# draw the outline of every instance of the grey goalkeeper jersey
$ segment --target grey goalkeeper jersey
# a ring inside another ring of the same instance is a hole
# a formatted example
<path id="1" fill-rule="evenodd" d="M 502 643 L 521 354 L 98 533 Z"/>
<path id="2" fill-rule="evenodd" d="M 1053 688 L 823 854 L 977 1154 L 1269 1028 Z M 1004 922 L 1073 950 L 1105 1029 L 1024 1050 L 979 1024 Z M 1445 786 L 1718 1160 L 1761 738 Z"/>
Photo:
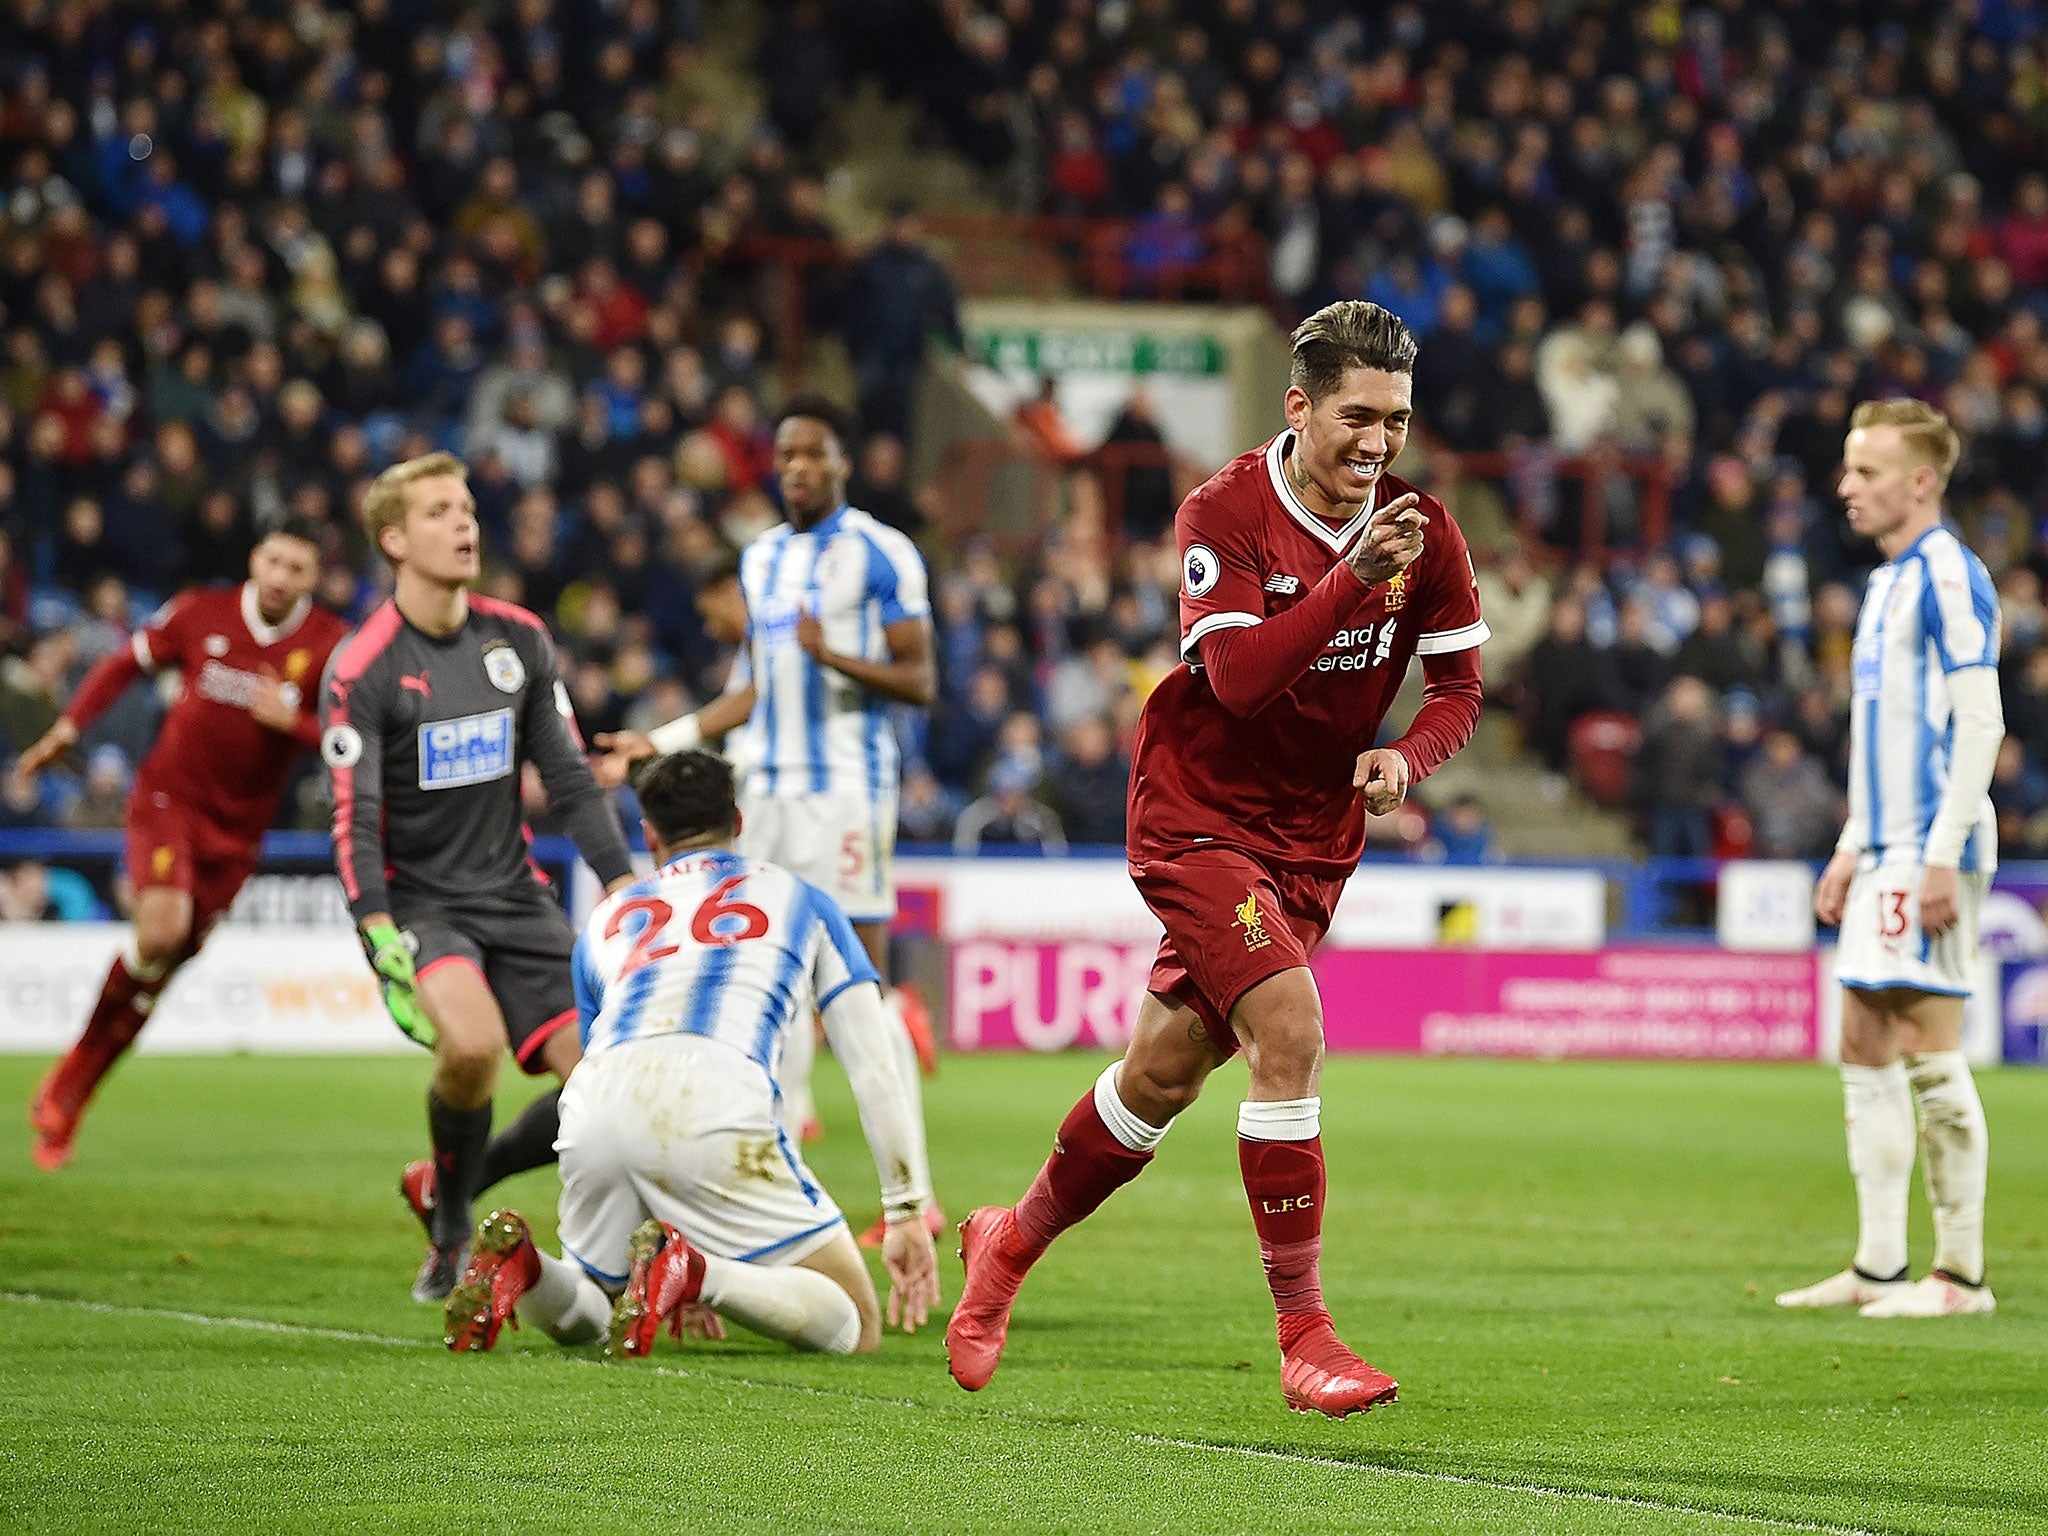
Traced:
<path id="1" fill-rule="evenodd" d="M 467 622 L 450 636 L 435 638 L 407 623 L 391 600 L 380 606 L 332 656 L 322 686 L 322 754 L 333 790 L 335 862 L 354 916 L 432 903 L 473 904 L 535 880 L 520 793 L 520 766 L 531 760 L 584 857 L 605 884 L 631 872 L 629 851 L 608 798 L 594 780 L 573 725 L 550 638 L 540 618 L 518 606 L 471 593 Z"/>

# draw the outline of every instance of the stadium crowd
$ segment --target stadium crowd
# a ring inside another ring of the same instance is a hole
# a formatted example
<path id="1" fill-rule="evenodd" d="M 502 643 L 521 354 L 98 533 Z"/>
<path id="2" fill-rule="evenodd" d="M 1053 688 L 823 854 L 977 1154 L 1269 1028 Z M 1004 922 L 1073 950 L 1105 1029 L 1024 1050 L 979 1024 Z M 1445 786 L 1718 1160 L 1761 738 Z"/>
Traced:
<path id="1" fill-rule="evenodd" d="M 774 5 L 760 59 L 765 116 L 738 121 L 708 82 L 701 9 L 689 0 L 514 0 L 496 7 L 18 0 L 0 62 L 0 766 L 45 727 L 84 668 L 180 585 L 240 576 L 255 528 L 295 511 L 330 527 L 326 600 L 359 614 L 383 580 L 352 512 L 367 478 L 392 459 L 442 445 L 470 458 L 498 593 L 545 612 L 558 630 L 585 734 L 665 720 L 721 685 L 727 658 L 696 615 L 695 592 L 776 515 L 767 449 L 774 309 L 751 234 L 829 237 L 818 155 L 833 93 L 864 73 L 922 101 L 934 129 L 1042 212 L 1126 219 L 1130 292 L 1156 291 L 1217 242 L 1256 232 L 1283 320 L 1340 296 L 1377 299 L 1418 333 L 1418 442 L 1400 471 L 1446 497 L 1470 530 L 1490 625 L 1487 680 L 1549 769 L 1634 810 L 1652 852 L 1824 854 L 1840 824 L 1849 640 L 1869 550 L 1847 537 L 1831 485 L 1849 408 L 1866 395 L 1913 393 L 1944 406 L 1967 439 L 1949 506 L 2001 584 L 2009 740 L 1994 790 L 2009 851 L 2048 853 L 2048 456 L 2048 14 L 2019 0 L 1556 5 L 1472 0 L 1362 8 L 1300 0 L 882 0 Z M 983 547 L 930 549 L 942 694 L 929 719 L 906 716 L 905 839 L 1121 842 L 1129 731 L 1144 691 L 1173 663 L 1178 562 L 1156 511 L 1123 544 L 1058 536 L 1021 568 Z M 908 386 L 928 333 L 960 337 L 952 285 L 909 216 L 811 301 L 810 322 L 845 334 L 868 423 L 852 499 L 914 534 L 923 520 L 904 473 Z M 136 698 L 94 730 L 77 776 L 0 802 L 0 825 L 112 825 L 153 708 Z M 1552 493 L 1530 542 L 1507 513 L 1574 455 L 1638 467 L 1605 481 L 1606 559 L 1581 560 L 1577 496 Z M 1589 716 L 1641 731 L 1631 785 L 1602 787 L 1581 755 Z M 1479 852 L 1468 805 L 1441 815 L 1442 846 Z M 1651 484 L 1669 484 L 1667 537 L 1649 544 Z M 1458 453 L 1506 454 L 1505 473 L 1461 475 Z M 296 817 L 324 824 L 311 780 Z"/>

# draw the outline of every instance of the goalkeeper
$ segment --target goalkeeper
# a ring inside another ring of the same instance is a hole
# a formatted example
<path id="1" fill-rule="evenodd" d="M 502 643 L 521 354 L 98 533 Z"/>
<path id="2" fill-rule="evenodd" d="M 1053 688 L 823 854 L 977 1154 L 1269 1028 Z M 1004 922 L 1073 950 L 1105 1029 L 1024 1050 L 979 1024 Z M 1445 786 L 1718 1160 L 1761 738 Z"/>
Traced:
<path id="1" fill-rule="evenodd" d="M 531 612 L 469 592 L 479 572 L 480 535 L 464 469 L 450 454 L 433 454 L 392 466 L 374 481 L 362 507 L 366 530 L 396 572 L 394 593 L 333 656 L 324 685 L 322 754 L 332 781 L 336 865 L 388 1009 L 399 1028 L 435 1054 L 427 1110 L 434 1157 L 406 1169 L 401 1188 L 428 1230 L 431 1248 L 412 1292 L 421 1302 L 443 1299 L 461 1274 L 475 1194 L 503 1177 L 555 1160 L 558 1091 L 542 1096 L 492 1140 L 492 1100 L 502 1057 L 509 1050 L 523 1069 L 567 1079 L 581 1056 L 570 964 L 575 935 L 561 906 L 530 861 L 521 800 L 522 771 L 530 762 L 586 859 L 609 890 L 631 880 L 630 857 L 618 820 L 591 773 L 571 721 L 546 628 Z"/>

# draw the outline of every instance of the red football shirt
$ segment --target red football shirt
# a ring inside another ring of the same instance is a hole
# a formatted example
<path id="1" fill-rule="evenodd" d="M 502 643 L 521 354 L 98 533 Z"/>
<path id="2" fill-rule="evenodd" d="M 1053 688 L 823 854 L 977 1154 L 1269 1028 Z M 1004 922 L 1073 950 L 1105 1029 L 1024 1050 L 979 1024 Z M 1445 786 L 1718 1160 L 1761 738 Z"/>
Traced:
<path id="1" fill-rule="evenodd" d="M 1175 520 L 1184 576 L 1180 605 L 1182 666 L 1171 671 L 1146 701 L 1137 729 L 1130 800 L 1129 855 L 1133 862 L 1166 857 L 1200 844 L 1240 848 L 1276 868 L 1341 879 L 1355 867 L 1364 845 L 1364 803 L 1352 780 L 1357 756 L 1371 748 L 1413 656 L 1455 652 L 1487 639 L 1465 537 L 1440 501 L 1423 494 L 1419 505 L 1426 518 L 1423 552 L 1397 579 L 1362 592 L 1311 667 L 1259 713 L 1242 719 L 1219 702 L 1200 664 L 1199 641 L 1213 631 L 1259 624 L 1299 603 L 1346 557 L 1381 507 L 1415 488 L 1383 474 L 1368 505 L 1341 528 L 1312 513 L 1295 495 L 1281 468 L 1293 435 L 1284 432 L 1263 448 L 1238 457 L 1188 497 Z"/>
<path id="2" fill-rule="evenodd" d="M 285 734 L 257 722 L 248 711 L 255 684 L 267 672 L 312 700 L 331 652 L 349 631 L 344 621 L 306 600 L 276 627 L 263 623 L 251 583 L 240 586 L 197 589 L 175 598 L 132 637 L 132 654 L 109 657 L 82 684 L 65 714 L 83 728 L 138 675 L 174 668 L 182 674 L 183 689 L 137 773 L 137 791 L 163 793 L 234 838 L 256 843 L 275 818 L 278 799 L 300 751 L 319 743 L 318 718 L 301 703 L 299 729 Z"/>

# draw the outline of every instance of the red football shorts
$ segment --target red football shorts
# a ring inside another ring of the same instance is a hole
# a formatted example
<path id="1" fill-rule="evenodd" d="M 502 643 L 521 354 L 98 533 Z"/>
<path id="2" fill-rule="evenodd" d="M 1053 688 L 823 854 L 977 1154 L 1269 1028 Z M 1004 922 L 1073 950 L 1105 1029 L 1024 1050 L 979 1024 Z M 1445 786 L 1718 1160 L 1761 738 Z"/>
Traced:
<path id="1" fill-rule="evenodd" d="M 181 805 L 165 792 L 138 785 L 128 801 L 125 825 L 127 871 L 136 890 L 162 886 L 189 893 L 194 903 L 192 934 L 196 944 L 226 912 L 260 859 L 260 845 L 224 830 Z"/>
<path id="2" fill-rule="evenodd" d="M 1327 930 L 1345 882 L 1275 871 L 1245 852 L 1218 848 L 1185 851 L 1170 858 L 1131 863 L 1130 870 L 1139 892 L 1166 931 L 1149 980 L 1149 990 L 1193 1008 L 1213 1043 L 1227 1056 L 1241 1047 L 1227 1020 L 1239 999 L 1258 983 L 1282 971 L 1305 965 Z"/>

